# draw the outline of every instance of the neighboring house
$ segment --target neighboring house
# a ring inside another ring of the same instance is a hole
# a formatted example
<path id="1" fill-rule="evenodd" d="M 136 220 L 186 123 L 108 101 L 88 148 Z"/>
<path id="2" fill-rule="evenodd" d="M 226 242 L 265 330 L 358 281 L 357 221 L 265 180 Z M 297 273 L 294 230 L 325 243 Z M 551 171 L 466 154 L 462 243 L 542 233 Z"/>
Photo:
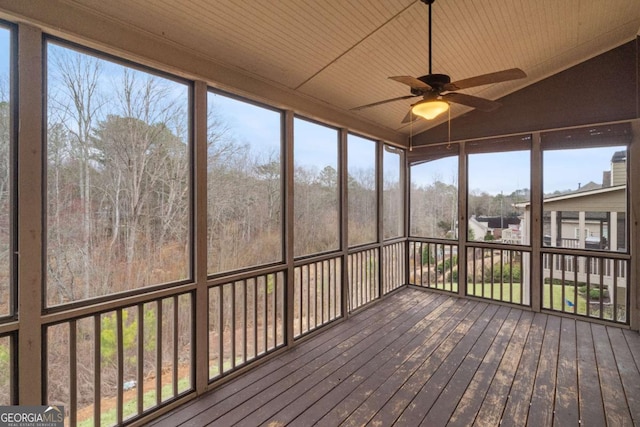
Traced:
<path id="1" fill-rule="evenodd" d="M 574 191 L 552 196 L 543 200 L 543 247 L 554 247 L 619 251 L 625 251 L 627 247 L 627 194 L 626 151 L 615 152 L 611 161 L 611 171 L 604 172 L 602 185 L 591 182 Z M 578 280 L 586 283 L 588 279 L 594 283 L 601 279 L 610 289 L 615 282 L 619 288 L 626 288 L 626 281 L 624 269 L 614 268 L 613 259 L 605 260 L 602 265 L 594 261 L 587 267 L 585 263 L 589 257 L 579 256 L 577 268 Z M 546 253 L 544 261 L 543 278 L 558 277 L 563 274 L 560 265 L 552 265 Z M 524 209 L 522 232 L 522 242 L 528 241 L 529 230 L 523 224 L 530 224 L 530 202 L 515 205 Z M 571 263 L 564 265 L 564 274 L 574 273 Z M 625 295 L 624 291 L 617 295 Z"/>
<path id="2" fill-rule="evenodd" d="M 479 221 L 474 214 L 469 219 L 468 225 L 469 235 L 473 237 L 472 240 L 477 241 L 483 241 L 486 235 L 492 232 L 492 229 L 489 228 L 488 222 L 484 221 Z"/>
<path id="3" fill-rule="evenodd" d="M 473 241 L 482 241 L 487 240 L 487 236 L 491 235 L 494 240 L 500 240 L 504 241 L 505 233 L 509 236 L 510 243 L 514 237 L 514 233 L 518 234 L 519 232 L 521 219 L 518 217 L 480 216 L 471 215 L 467 228 L 473 232 Z M 520 240 L 513 242 L 519 244 Z"/>
<path id="4" fill-rule="evenodd" d="M 520 218 L 518 218 L 519 224 L 509 224 L 508 228 L 502 230 L 501 237 L 501 242 L 507 244 L 522 244 L 522 235 L 520 227 Z"/>

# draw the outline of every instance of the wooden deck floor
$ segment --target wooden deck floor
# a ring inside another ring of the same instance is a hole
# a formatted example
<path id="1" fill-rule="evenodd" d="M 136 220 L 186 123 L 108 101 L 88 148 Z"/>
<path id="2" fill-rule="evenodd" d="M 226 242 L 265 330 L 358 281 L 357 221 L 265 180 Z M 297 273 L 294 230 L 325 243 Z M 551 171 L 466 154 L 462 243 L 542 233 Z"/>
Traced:
<path id="1" fill-rule="evenodd" d="M 157 426 L 228 426 L 232 425 L 353 426 L 369 425 L 482 426 L 520 426 L 525 424 L 535 426 L 625 426 L 640 425 L 640 336 L 636 332 L 553 316 L 411 289 L 404 289 L 321 334 L 156 421 Z"/>

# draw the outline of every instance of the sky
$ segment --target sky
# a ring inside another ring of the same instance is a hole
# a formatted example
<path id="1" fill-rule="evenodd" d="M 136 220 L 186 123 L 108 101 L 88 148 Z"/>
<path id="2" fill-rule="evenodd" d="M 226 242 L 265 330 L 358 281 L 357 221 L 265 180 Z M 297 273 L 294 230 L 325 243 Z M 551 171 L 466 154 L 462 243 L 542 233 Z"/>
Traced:
<path id="1" fill-rule="evenodd" d="M 8 76 L 9 72 L 10 46 L 10 35 L 9 31 L 1 27 L 0 28 L 0 76 Z"/>
<path id="2" fill-rule="evenodd" d="M 573 190 L 591 181 L 601 184 L 603 171 L 610 170 L 610 160 L 614 152 L 625 147 L 609 147 L 572 150 L 548 151 L 544 153 L 543 192 L 548 193 L 556 191 Z M 278 111 L 212 93 L 210 100 L 229 125 L 237 140 L 251 145 L 252 150 L 267 154 L 279 151 L 282 128 Z M 493 195 L 501 193 L 509 194 L 517 189 L 530 188 L 529 152 L 519 152 L 472 154 L 469 158 L 469 191 L 483 191 Z M 328 165 L 337 168 L 338 130 L 296 117 L 294 121 L 295 148 L 294 159 L 296 165 L 321 169 Z M 454 157 L 433 162 L 412 172 L 412 179 L 419 185 L 429 184 L 436 178 L 450 184 L 456 180 L 457 161 Z M 349 141 L 353 141 L 348 150 L 350 167 L 369 169 L 374 163 L 370 140 L 349 134 Z M 0 27 L 0 77 L 9 77 L 10 42 L 9 31 Z M 110 71 L 108 64 L 104 71 Z"/>
<path id="3" fill-rule="evenodd" d="M 591 181 L 602 185 L 603 171 L 611 170 L 611 156 L 617 151 L 624 150 L 626 147 L 605 147 L 601 148 L 590 148 L 544 151 L 543 156 L 543 193 L 552 193 L 556 191 L 575 190 Z M 516 190 L 530 187 L 530 159 L 528 151 L 512 151 L 514 152 L 473 154 L 469 155 L 468 167 L 470 193 L 475 190 L 495 195 L 502 193 L 510 194 Z M 426 163 L 412 169 L 412 180 L 419 185 L 431 184 L 436 179 L 449 185 L 456 180 L 458 166 L 456 157 L 449 157 L 435 161 Z"/>

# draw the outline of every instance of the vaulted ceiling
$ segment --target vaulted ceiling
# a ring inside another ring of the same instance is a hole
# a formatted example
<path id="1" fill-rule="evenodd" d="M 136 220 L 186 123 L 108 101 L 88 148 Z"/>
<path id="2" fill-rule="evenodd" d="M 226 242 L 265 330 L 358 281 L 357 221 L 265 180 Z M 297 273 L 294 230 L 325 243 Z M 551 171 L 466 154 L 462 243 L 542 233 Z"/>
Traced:
<path id="1" fill-rule="evenodd" d="M 420 76 L 428 73 L 428 7 L 419 0 L 289 0 L 267 1 L 230 0 L 61 0 L 66 4 L 140 30 L 149 35 L 263 81 L 312 99 L 344 113 L 404 134 L 419 133 L 443 121 L 418 121 L 412 125 L 400 124 L 411 104 L 420 98 L 399 101 L 354 112 L 352 107 L 409 94 L 409 88 L 386 77 L 398 75 Z M 437 0 L 433 6 L 433 72 L 448 74 L 455 80 L 513 67 L 522 68 L 529 75 L 525 79 L 468 89 L 461 92 L 493 99 L 499 98 L 634 39 L 640 27 L 640 0 Z M 453 117 L 469 111 L 468 107 L 453 105 L 451 112 Z"/>

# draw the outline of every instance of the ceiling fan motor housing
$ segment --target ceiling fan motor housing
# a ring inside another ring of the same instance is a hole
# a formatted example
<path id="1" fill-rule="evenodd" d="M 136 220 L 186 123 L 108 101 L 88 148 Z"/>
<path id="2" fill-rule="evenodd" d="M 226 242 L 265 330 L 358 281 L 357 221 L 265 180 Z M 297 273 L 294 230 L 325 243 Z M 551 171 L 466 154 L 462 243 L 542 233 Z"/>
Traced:
<path id="1" fill-rule="evenodd" d="M 441 74 L 429 74 L 417 78 L 438 91 L 442 91 L 445 86 L 451 82 L 451 78 L 447 75 Z"/>

